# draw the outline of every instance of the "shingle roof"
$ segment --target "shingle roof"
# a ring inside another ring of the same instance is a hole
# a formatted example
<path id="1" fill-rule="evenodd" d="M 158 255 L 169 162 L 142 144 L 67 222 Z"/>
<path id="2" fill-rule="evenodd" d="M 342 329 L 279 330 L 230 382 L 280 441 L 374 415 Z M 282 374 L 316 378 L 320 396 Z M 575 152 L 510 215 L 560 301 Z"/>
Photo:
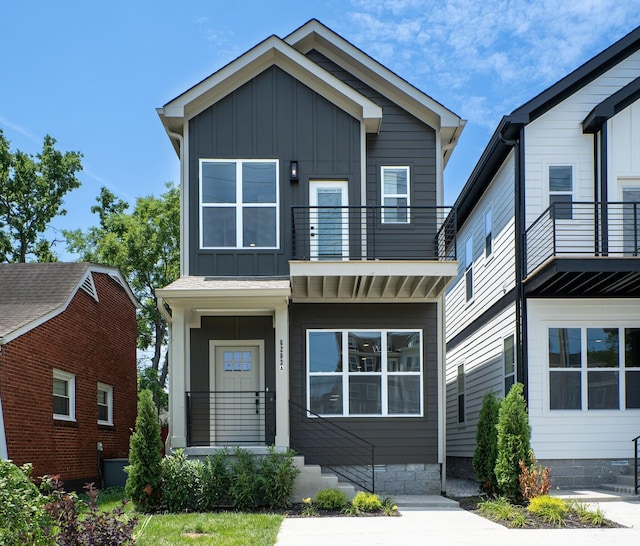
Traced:
<path id="1" fill-rule="evenodd" d="M 34 263 L 0 264 L 0 339 L 47 315 L 62 311 L 85 279 L 89 270 L 98 270 L 119 275 L 118 270 L 88 263 L 57 263 Z"/>

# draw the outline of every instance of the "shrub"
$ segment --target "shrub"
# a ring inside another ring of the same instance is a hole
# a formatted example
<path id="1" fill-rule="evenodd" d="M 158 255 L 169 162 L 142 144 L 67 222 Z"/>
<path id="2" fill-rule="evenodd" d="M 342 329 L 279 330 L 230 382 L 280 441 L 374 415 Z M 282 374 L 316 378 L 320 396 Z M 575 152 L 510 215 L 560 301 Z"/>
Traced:
<path id="1" fill-rule="evenodd" d="M 211 510 L 223 506 L 227 506 L 231 504 L 230 494 L 231 480 L 231 476 L 229 468 L 229 452 L 225 449 L 216 452 L 214 455 L 206 457 L 202 465 L 200 479 L 202 490 L 202 509 L 207 510 Z"/>
<path id="2" fill-rule="evenodd" d="M 260 475 L 260 480 L 261 496 L 269 508 L 285 508 L 290 506 L 296 477 L 300 471 L 294 464 L 293 455 L 293 451 L 289 450 L 284 453 L 276 453 L 274 448 L 270 446 L 268 455 L 261 459 L 259 471 Z"/>
<path id="3" fill-rule="evenodd" d="M 530 429 L 525 400 L 522 394 L 523 390 L 523 384 L 517 383 L 512 386 L 509 393 L 500 405 L 497 429 L 497 454 L 495 470 L 496 479 L 499 493 L 508 499 L 519 503 L 522 499 L 519 478 L 520 470 L 519 461 L 523 461 L 526 466 L 530 466 Z"/>
<path id="4" fill-rule="evenodd" d="M 530 465 L 526 466 L 523 460 L 519 460 L 519 467 L 520 469 L 519 480 L 522 496 L 526 501 L 538 496 L 547 495 L 551 487 L 551 483 L 549 478 L 550 474 L 550 468 L 539 465 L 532 450 L 530 450 Z"/>
<path id="5" fill-rule="evenodd" d="M 603 513 L 598 506 L 595 510 L 591 510 L 586 504 L 573 501 L 569 505 L 578 515 L 581 521 L 590 525 L 599 527 L 604 525 L 605 518 Z"/>
<path id="6" fill-rule="evenodd" d="M 382 508 L 382 502 L 377 494 L 361 491 L 356 494 L 351 503 L 352 507 L 358 512 L 379 512 Z"/>
<path id="7" fill-rule="evenodd" d="M 562 525 L 569 510 L 568 504 L 562 499 L 555 497 L 550 497 L 545 495 L 532 498 L 528 506 L 527 510 L 536 516 L 550 523 Z"/>
<path id="8" fill-rule="evenodd" d="M 259 498 L 260 484 L 258 478 L 258 468 L 254 457 L 250 452 L 237 448 L 234 453 L 234 459 L 230 465 L 231 473 L 231 478 L 230 493 L 233 505 L 240 510 L 251 510 L 257 507 Z"/>
<path id="9" fill-rule="evenodd" d="M 46 500 L 29 478 L 32 468 L 30 464 L 18 467 L 9 461 L 0 459 L 0 544 L 9 546 L 27 544 L 47 544 L 49 540 L 50 519 L 45 507 Z"/>
<path id="10" fill-rule="evenodd" d="M 489 500 L 479 503 L 479 512 L 490 519 L 505 521 L 509 527 L 516 528 L 524 527 L 526 520 L 521 507 L 512 505 L 506 498 L 500 496 L 500 498 Z"/>
<path id="11" fill-rule="evenodd" d="M 144 390 L 139 393 L 138 413 L 136 421 L 136 429 L 130 440 L 129 464 L 126 468 L 128 475 L 125 488 L 126 495 L 134 502 L 137 509 L 143 512 L 153 511 L 159 506 L 161 499 L 161 471 L 162 449 L 157 411 L 150 390 Z"/>
<path id="12" fill-rule="evenodd" d="M 172 455 L 165 457 L 162 461 L 162 491 L 163 507 L 170 512 L 197 511 L 202 509 L 202 487 L 200 481 L 203 465 L 200 461 L 188 459 L 183 450 L 176 450 Z"/>
<path id="13" fill-rule="evenodd" d="M 493 392 L 489 392 L 484 396 L 476 431 L 476 448 L 474 454 L 472 463 L 475 474 L 480 487 L 483 491 L 489 494 L 494 494 L 497 490 L 497 484 L 495 470 L 497 455 L 497 426 L 500 405 L 500 401 Z"/>
<path id="14" fill-rule="evenodd" d="M 319 490 L 316 496 L 314 502 L 318 509 L 325 510 L 341 510 L 348 505 L 348 501 L 346 495 L 343 491 L 333 488 Z"/>

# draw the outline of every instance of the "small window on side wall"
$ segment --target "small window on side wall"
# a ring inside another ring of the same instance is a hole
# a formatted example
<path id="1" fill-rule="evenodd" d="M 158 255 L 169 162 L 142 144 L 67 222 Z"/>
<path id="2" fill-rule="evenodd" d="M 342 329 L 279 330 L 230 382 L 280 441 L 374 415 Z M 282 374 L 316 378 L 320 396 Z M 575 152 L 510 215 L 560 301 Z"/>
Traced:
<path id="1" fill-rule="evenodd" d="M 551 217 L 555 219 L 572 219 L 573 185 L 573 166 L 549 166 L 549 204 Z"/>
<path id="2" fill-rule="evenodd" d="M 53 386 L 52 390 L 53 398 L 53 418 L 58 420 L 75 421 L 75 375 L 59 370 L 53 369 Z"/>
<path id="3" fill-rule="evenodd" d="M 466 301 L 469 302 L 473 299 L 473 238 L 471 235 L 467 240 L 465 246 L 465 279 Z"/>
<path id="4" fill-rule="evenodd" d="M 485 212 L 485 256 L 488 257 L 492 254 L 492 212 L 490 208 Z"/>
<path id="5" fill-rule="evenodd" d="M 515 352 L 514 335 L 511 335 L 503 339 L 503 349 L 504 371 L 504 394 L 506 397 L 516 380 Z"/>
<path id="6" fill-rule="evenodd" d="M 457 368 L 457 380 L 458 402 L 458 423 L 465 423 L 465 415 L 466 411 L 465 400 L 465 385 L 466 379 L 465 375 L 464 364 L 460 364 Z"/>
<path id="7" fill-rule="evenodd" d="M 382 223 L 409 223 L 410 219 L 409 210 L 410 203 L 409 198 L 410 171 L 408 166 L 400 166 L 396 167 L 386 166 L 381 168 L 381 175 L 382 187 L 381 196 L 382 212 L 381 219 Z"/>
<path id="8" fill-rule="evenodd" d="M 98 420 L 98 424 L 109 425 L 113 425 L 113 387 L 109 385 L 101 383 L 97 383 L 97 398 Z"/>

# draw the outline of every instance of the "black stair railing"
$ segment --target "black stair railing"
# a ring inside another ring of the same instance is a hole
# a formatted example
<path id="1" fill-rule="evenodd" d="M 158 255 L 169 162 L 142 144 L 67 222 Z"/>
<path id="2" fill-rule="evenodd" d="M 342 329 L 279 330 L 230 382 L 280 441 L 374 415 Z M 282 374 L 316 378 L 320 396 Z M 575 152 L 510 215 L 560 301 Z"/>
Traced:
<path id="1" fill-rule="evenodd" d="M 640 443 L 640 436 L 638 436 L 632 440 L 634 444 L 634 494 L 636 495 L 640 494 L 640 478 L 639 473 L 640 455 L 639 451 Z"/>
<path id="2" fill-rule="evenodd" d="M 374 466 L 375 446 L 371 443 L 348 430 L 294 402 L 289 401 L 290 413 L 290 424 L 292 433 L 291 448 L 305 457 L 305 461 L 328 469 L 359 488 L 371 492 L 375 492 L 375 471 Z"/>

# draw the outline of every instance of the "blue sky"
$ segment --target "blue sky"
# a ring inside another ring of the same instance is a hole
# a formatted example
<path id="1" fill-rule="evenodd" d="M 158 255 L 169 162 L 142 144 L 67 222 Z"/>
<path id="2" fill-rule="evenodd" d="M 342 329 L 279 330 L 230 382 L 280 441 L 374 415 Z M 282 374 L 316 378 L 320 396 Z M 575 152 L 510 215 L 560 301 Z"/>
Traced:
<path id="1" fill-rule="evenodd" d="M 0 8 L 2 63 L 0 67 L 0 125 L 13 147 L 34 154 L 40 150 L 45 133 L 57 139 L 59 149 L 83 152 L 82 187 L 66 197 L 67 216 L 54 220 L 52 236 L 62 238 L 59 229 L 86 228 L 98 220 L 89 210 L 103 185 L 131 204 L 137 196 L 162 193 L 166 181 L 178 182 L 178 160 L 154 110 L 272 34 L 283 37 L 314 17 L 469 122 L 445 172 L 445 204 L 453 203 L 501 116 L 522 104 L 640 24 L 640 0 L 307 0 L 235 1 L 205 0 L 111 0 L 106 2 L 25 0 L 18 2 L 3 2 Z M 64 244 L 55 249 L 65 260 Z"/>

